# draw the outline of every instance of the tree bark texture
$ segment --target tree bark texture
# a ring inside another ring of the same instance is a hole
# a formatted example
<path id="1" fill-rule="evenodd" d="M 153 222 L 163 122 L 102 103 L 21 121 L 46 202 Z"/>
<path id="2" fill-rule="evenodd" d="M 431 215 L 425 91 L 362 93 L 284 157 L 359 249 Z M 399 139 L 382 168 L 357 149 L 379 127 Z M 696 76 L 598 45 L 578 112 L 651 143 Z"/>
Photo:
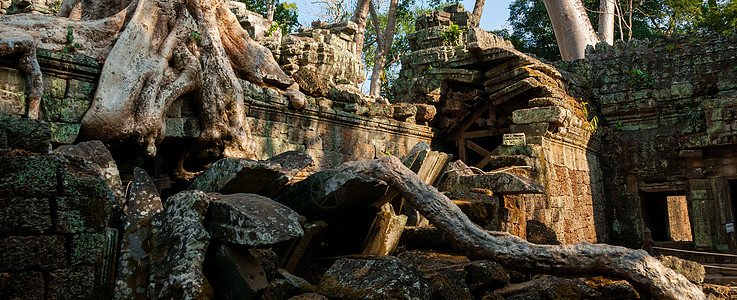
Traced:
<path id="1" fill-rule="evenodd" d="M 478 27 L 480 24 L 481 17 L 484 9 L 485 1 L 486 0 L 476 0 L 475 3 L 473 11 L 473 16 L 476 27 Z"/>
<path id="2" fill-rule="evenodd" d="M 357 0 L 356 7 L 354 12 L 351 21 L 357 24 L 357 28 L 356 32 L 354 36 L 354 41 L 356 45 L 355 53 L 356 57 L 361 58 L 363 46 L 365 35 L 366 25 L 368 17 L 370 0 Z"/>
<path id="3" fill-rule="evenodd" d="M 81 45 L 74 52 L 105 61 L 92 105 L 82 120 L 81 136 L 85 139 L 98 139 L 104 141 L 120 141 L 133 140 L 144 146 L 147 154 L 156 155 L 156 144 L 163 139 L 165 131 L 165 116 L 170 104 L 182 95 L 191 94 L 200 114 L 201 128 L 200 143 L 214 142 L 222 146 L 224 155 L 230 157 L 251 157 L 255 154 L 249 149 L 250 134 L 245 116 L 241 78 L 262 86 L 275 88 L 290 99 L 296 108 L 303 104 L 305 99 L 298 86 L 281 70 L 268 49 L 254 42 L 239 24 L 234 14 L 219 0 L 135 0 L 114 15 L 101 7 L 120 7 L 130 0 L 93 2 L 82 0 L 78 2 L 70 0 L 68 12 L 80 7 L 80 15 L 89 19 L 75 20 L 64 18 L 34 15 L 0 16 L 0 31 L 14 30 L 26 32 L 39 47 L 57 51 L 68 46 L 67 32 L 74 32 L 74 42 Z M 2 34 L 0 41 L 9 40 Z"/>
<path id="4" fill-rule="evenodd" d="M 610 45 L 613 45 L 614 39 L 614 20 L 615 4 L 615 0 L 601 0 L 600 5 L 599 21 L 598 28 L 599 34 L 599 38 Z"/>
<path id="5" fill-rule="evenodd" d="M 271 0 L 267 3 L 269 3 L 267 7 L 267 14 L 266 18 L 270 21 L 273 21 L 274 17 L 274 13 L 276 4 L 276 0 Z"/>
<path id="6" fill-rule="evenodd" d="M 387 22 L 386 29 L 382 31 L 379 22 L 374 1 L 370 1 L 370 10 L 373 24 L 375 28 L 377 39 L 377 46 L 374 57 L 374 64 L 371 79 L 369 96 L 376 97 L 380 95 L 381 83 L 381 78 L 383 74 L 385 63 L 393 42 L 396 24 L 396 16 L 398 0 L 391 0 L 387 18 Z"/>
<path id="7" fill-rule="evenodd" d="M 563 60 L 567 61 L 585 58 L 585 50 L 587 45 L 594 45 L 600 41 L 593 28 L 582 4 L 580 0 L 543 0 L 552 24 L 561 55 Z"/>
<path id="8" fill-rule="evenodd" d="M 453 247 L 471 258 L 493 260 L 510 269 L 540 273 L 581 275 L 607 275 L 623 278 L 644 289 L 657 299 L 705 299 L 703 292 L 683 276 L 668 268 L 642 250 L 635 250 L 611 245 L 582 243 L 567 245 L 536 245 L 507 233 L 486 231 L 471 222 L 467 217 L 453 202 L 406 167 L 397 157 L 389 156 L 377 160 L 345 163 L 338 168 L 344 171 L 359 173 L 377 178 L 386 182 L 397 191 L 447 237 Z"/>

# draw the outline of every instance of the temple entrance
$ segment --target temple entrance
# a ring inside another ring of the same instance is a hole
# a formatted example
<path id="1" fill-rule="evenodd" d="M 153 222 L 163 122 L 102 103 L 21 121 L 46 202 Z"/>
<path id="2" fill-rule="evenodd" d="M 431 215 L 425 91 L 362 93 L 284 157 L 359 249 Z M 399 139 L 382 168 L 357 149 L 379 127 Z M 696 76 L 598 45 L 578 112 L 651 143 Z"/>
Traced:
<path id="1" fill-rule="evenodd" d="M 644 212 L 644 220 L 645 226 L 651 230 L 653 241 L 666 241 L 689 242 L 693 241 L 690 218 L 688 208 L 688 203 L 685 195 L 679 194 L 649 193 L 643 193 L 642 196 Z"/>

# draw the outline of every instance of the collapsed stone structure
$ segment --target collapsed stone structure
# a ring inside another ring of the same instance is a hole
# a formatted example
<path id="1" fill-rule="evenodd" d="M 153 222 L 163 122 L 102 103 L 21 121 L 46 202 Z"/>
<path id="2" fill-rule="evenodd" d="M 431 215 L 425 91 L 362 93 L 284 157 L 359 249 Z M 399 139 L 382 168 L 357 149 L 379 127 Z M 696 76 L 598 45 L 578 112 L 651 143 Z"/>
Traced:
<path id="1" fill-rule="evenodd" d="M 129 279 L 117 282 L 116 295 L 147 294 L 155 298 L 175 295 L 212 296 L 208 279 L 221 274 L 203 269 L 208 244 L 217 249 L 215 268 L 223 271 L 242 261 L 259 265 L 265 272 L 253 283 L 235 282 L 245 294 L 275 297 L 315 291 L 315 287 L 291 276 L 310 267 L 304 258 L 328 227 L 320 218 L 339 223 L 341 213 L 310 215 L 311 208 L 290 202 L 307 197 L 319 204 L 341 204 L 347 191 L 367 191 L 349 208 L 338 205 L 354 219 L 369 211 L 364 230 L 381 238 L 370 239 L 364 231 L 331 231 L 335 236 L 359 239 L 349 244 L 367 254 L 389 254 L 395 247 L 404 226 L 427 224 L 381 181 L 338 171 L 324 171 L 347 161 L 372 159 L 391 154 L 399 157 L 426 182 L 444 191 L 473 221 L 488 230 L 500 230 L 541 243 L 605 242 L 639 247 L 642 229 L 650 227 L 656 241 L 676 240 L 679 247 L 734 252 L 734 237 L 725 225 L 732 221 L 734 163 L 731 153 L 734 138 L 731 109 L 736 86 L 730 66 L 736 58 L 733 37 L 699 41 L 668 40 L 645 45 L 600 46 L 584 60 L 555 66 L 515 50 L 510 43 L 472 25 L 470 14 L 455 6 L 420 17 L 410 41 L 412 52 L 403 58 L 396 104 L 379 104 L 361 94 L 357 85 L 364 79 L 360 61 L 351 55 L 354 23 L 320 24 L 285 37 L 269 36 L 270 23 L 234 4 L 240 22 L 254 38 L 269 47 L 277 61 L 308 96 L 304 108 L 294 109 L 284 95 L 241 79 L 252 142 L 262 162 L 243 162 L 211 172 L 217 177 L 242 167 L 261 176 L 240 183 L 273 178 L 280 185 L 238 192 L 261 194 L 231 198 L 229 188 L 190 188 L 224 195 L 188 192 L 172 197 L 137 200 L 145 214 L 128 211 L 102 217 L 82 233 L 56 228 L 63 225 L 63 186 L 47 194 L 28 196 L 9 187 L 32 163 L 22 164 L 0 176 L 17 203 L 29 203 L 44 197 L 34 215 L 45 225 L 16 226 L 13 218 L 6 218 L 11 229 L 0 236 L 0 247 L 23 254 L 16 241 L 38 245 L 37 236 L 58 240 L 59 247 L 45 248 L 37 259 L 64 252 L 65 259 L 10 267 L 10 259 L 0 266 L 2 288 L 41 272 L 45 279 L 30 283 L 40 296 L 53 297 L 55 292 L 73 296 L 111 293 L 111 241 L 119 238 L 104 227 L 122 226 L 121 238 L 128 249 L 122 252 L 117 274 Z M 363 297 L 382 286 L 358 286 L 345 270 L 363 269 L 406 273 L 409 278 L 405 283 L 419 282 L 423 289 L 388 290 L 384 296 L 428 297 L 426 285 L 448 298 L 470 298 L 494 289 L 503 297 L 518 295 L 537 283 L 552 290 L 564 284 L 589 297 L 635 296 L 638 292 L 626 281 L 547 279 L 499 289 L 509 284 L 511 276 L 498 265 L 455 257 L 431 267 L 421 261 L 438 258 L 435 254 L 405 252 L 402 261 L 339 261 L 326 272 L 318 292 L 329 297 Z M 40 118 L 46 121 L 37 145 L 15 144 L 21 129 L 0 130 L 2 160 L 16 161 L 18 149 L 34 152 L 31 161 L 51 156 L 63 162 L 71 158 L 47 153 L 51 141 L 55 146 L 75 143 L 83 116 L 93 96 L 100 67 L 91 57 L 43 50 L 38 51 L 45 89 Z M 165 186 L 187 164 L 188 144 L 201 135 L 198 114 L 187 94 L 168 107 L 165 139 L 154 168 L 155 183 L 143 183 L 148 175 L 130 176 L 142 161 L 114 151 L 126 180 L 146 185 L 149 192 Z M 24 77 L 7 61 L 0 60 L 0 112 L 22 116 L 26 105 Z M 182 252 L 193 269 L 199 268 L 191 281 L 164 283 L 175 241 L 194 241 L 199 245 Z M 269 224 L 245 230 L 239 227 L 254 220 L 241 205 L 245 201 L 266 211 L 279 211 L 287 233 L 276 239 L 265 238 Z M 273 163 L 268 159 L 291 149 L 308 154 L 312 161 L 280 177 L 284 161 Z M 416 226 L 405 229 L 402 243 L 443 242 L 432 229 Z M 109 196 L 96 189 L 96 201 L 113 210 L 126 207 L 112 183 Z M 192 158 L 200 168 L 218 156 L 217 149 L 202 149 Z M 154 263 L 136 271 L 122 267 L 141 264 L 141 251 L 152 251 Z M 456 155 L 461 161 L 450 163 L 450 156 L 423 148 L 411 150 L 420 141 Z M 85 287 L 76 291 L 64 284 L 78 275 L 84 277 Z M 26 214 L 23 205 L 11 204 L 2 215 Z M 286 270 L 267 270 L 275 255 Z M 84 207 L 71 207 L 72 215 L 87 218 Z M 95 259 L 79 262 L 75 255 L 83 251 Z M 80 175 L 63 167 L 58 176 Z M 78 241 L 83 237 L 97 241 L 91 246 Z M 231 217 L 240 220 L 238 225 L 221 222 Z M 255 246 L 276 245 L 271 253 Z M 408 261 L 423 273 L 405 269 Z M 212 285 L 216 291 L 224 290 L 223 281 Z M 309 216 L 306 223 L 290 210 Z M 234 274 L 245 277 L 242 269 L 229 269 Z M 167 223 L 166 218 L 181 220 L 181 224 Z M 102 178 L 90 173 L 98 187 Z M 341 182 L 341 189 L 324 183 Z M 478 274 L 494 274 L 482 280 Z M 290 240 L 289 247 L 278 244 Z"/>

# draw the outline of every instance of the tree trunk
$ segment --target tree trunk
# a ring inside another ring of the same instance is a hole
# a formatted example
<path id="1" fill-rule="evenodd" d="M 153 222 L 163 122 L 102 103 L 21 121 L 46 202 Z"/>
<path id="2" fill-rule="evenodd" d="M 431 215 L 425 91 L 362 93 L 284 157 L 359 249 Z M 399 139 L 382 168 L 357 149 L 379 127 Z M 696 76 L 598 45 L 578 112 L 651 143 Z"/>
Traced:
<path id="1" fill-rule="evenodd" d="M 274 13 L 276 4 L 276 0 L 270 0 L 267 7 L 267 14 L 266 18 L 270 21 L 273 21 L 274 17 Z"/>
<path id="2" fill-rule="evenodd" d="M 473 11 L 473 15 L 474 21 L 476 27 L 479 27 L 485 3 L 485 0 L 476 0 L 475 3 Z"/>
<path id="3" fill-rule="evenodd" d="M 387 26 L 382 34 L 374 2 L 372 0 L 370 6 L 372 19 L 375 27 L 377 38 L 377 46 L 374 58 L 374 64 L 371 78 L 369 94 L 373 97 L 380 96 L 381 80 L 384 70 L 384 66 L 392 45 L 394 37 L 396 22 L 396 15 L 398 0 L 391 0 L 387 18 Z"/>
<path id="4" fill-rule="evenodd" d="M 600 5 L 599 22 L 598 26 L 599 34 L 599 38 L 610 45 L 613 45 L 614 39 L 614 22 L 615 0 L 601 0 Z"/>
<path id="5" fill-rule="evenodd" d="M 74 41 L 81 45 L 75 52 L 105 60 L 92 104 L 82 121 L 81 138 L 108 141 L 134 141 L 145 146 L 145 153 L 155 156 L 157 143 L 163 139 L 165 131 L 165 116 L 170 104 L 184 94 L 191 94 L 200 114 L 201 129 L 200 140 L 202 144 L 212 142 L 222 146 L 224 155 L 231 157 L 250 157 L 254 155 L 249 148 L 250 135 L 243 102 L 243 91 L 238 78 L 242 78 L 264 87 L 274 87 L 289 98 L 295 108 L 304 104 L 304 95 L 298 91 L 298 86 L 281 70 L 268 49 L 257 44 L 238 23 L 234 14 L 219 0 L 138 0 L 117 14 L 101 20 L 79 21 L 45 16 L 25 15 L 8 17 L 0 16 L 0 29 L 23 30 L 33 37 L 37 46 L 52 50 L 60 50 L 68 45 L 66 39 L 58 32 L 67 32 L 67 27 L 73 29 Z M 126 2 L 113 0 L 93 7 L 116 6 Z M 88 12 L 82 11 L 82 15 L 93 16 Z M 3 34 L 0 41 L 8 40 Z"/>
<path id="6" fill-rule="evenodd" d="M 487 259 L 495 261 L 509 269 L 542 273 L 582 275 L 584 274 L 613 276 L 626 279 L 632 283 L 646 290 L 657 299 L 705 299 L 703 292 L 683 276 L 668 268 L 642 250 L 634 250 L 622 247 L 600 244 L 581 243 L 569 245 L 536 245 L 506 233 L 485 231 L 470 221 L 467 217 L 453 202 L 406 167 L 395 157 L 389 156 L 377 160 L 345 163 L 339 167 L 340 170 L 368 175 L 383 180 L 396 190 L 437 228 L 441 231 L 455 249 L 474 259 Z"/>
<path id="7" fill-rule="evenodd" d="M 351 21 L 357 24 L 357 28 L 356 32 L 354 36 L 354 40 L 356 47 L 354 54 L 360 59 L 361 58 L 365 34 L 367 20 L 369 9 L 370 0 L 358 0 L 353 16 Z"/>
<path id="8" fill-rule="evenodd" d="M 562 59 L 566 61 L 574 60 L 584 58 L 586 45 L 595 45 L 599 40 L 587 16 L 584 8 L 579 0 L 544 0 L 545 5 L 553 27 L 558 44 Z"/>

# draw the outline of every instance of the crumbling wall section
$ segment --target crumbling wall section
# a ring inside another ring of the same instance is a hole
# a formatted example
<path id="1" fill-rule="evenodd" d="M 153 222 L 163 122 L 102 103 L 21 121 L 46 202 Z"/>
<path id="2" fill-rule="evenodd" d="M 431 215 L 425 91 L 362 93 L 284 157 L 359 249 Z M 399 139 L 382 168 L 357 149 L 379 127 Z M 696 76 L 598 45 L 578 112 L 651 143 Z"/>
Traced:
<path id="1" fill-rule="evenodd" d="M 459 158 L 469 165 L 491 172 L 511 169 L 542 184 L 548 191 L 544 194 L 523 194 L 518 202 L 527 219 L 541 222 L 555 232 L 558 240 L 565 243 L 587 242 L 606 242 L 608 238 L 604 208 L 596 141 L 591 141 L 588 118 L 579 99 L 569 93 L 567 79 L 553 67 L 514 49 L 510 43 L 484 30 L 468 25 L 469 14 L 456 5 L 419 17 L 416 22 L 417 32 L 408 38 L 412 52 L 402 58 L 402 69 L 397 87 L 397 98 L 401 101 L 431 105 L 438 111 L 432 123 L 456 143 Z M 506 133 L 516 136 L 516 142 L 499 145 Z M 460 34 L 456 36 L 452 24 L 459 25 Z"/>
<path id="2" fill-rule="evenodd" d="M 110 297 L 112 274 L 115 258 L 117 231 L 105 229 L 109 223 L 113 200 L 113 195 L 104 178 L 86 162 L 78 158 L 50 153 L 52 132 L 48 123 L 0 115 L 0 190 L 4 191 L 0 197 L 0 279 L 0 298 L 7 299 L 75 298 Z"/>
<path id="3" fill-rule="evenodd" d="M 596 51 L 590 51 L 585 61 L 574 62 L 565 67 L 584 76 L 599 118 L 598 134 L 602 137 L 602 164 L 611 219 L 609 223 L 613 242 L 634 246 L 639 245 L 642 230 L 651 223 L 653 209 L 647 210 L 648 195 L 685 195 L 688 201 L 694 248 L 734 251 L 734 238 L 726 232 L 727 224 L 735 221 L 728 181 L 737 178 L 737 166 L 734 155 L 737 143 L 737 125 L 735 113 L 737 105 L 737 58 L 736 36 L 722 38 L 688 37 L 665 38 L 646 42 L 617 43 L 613 46 L 600 45 Z"/>

